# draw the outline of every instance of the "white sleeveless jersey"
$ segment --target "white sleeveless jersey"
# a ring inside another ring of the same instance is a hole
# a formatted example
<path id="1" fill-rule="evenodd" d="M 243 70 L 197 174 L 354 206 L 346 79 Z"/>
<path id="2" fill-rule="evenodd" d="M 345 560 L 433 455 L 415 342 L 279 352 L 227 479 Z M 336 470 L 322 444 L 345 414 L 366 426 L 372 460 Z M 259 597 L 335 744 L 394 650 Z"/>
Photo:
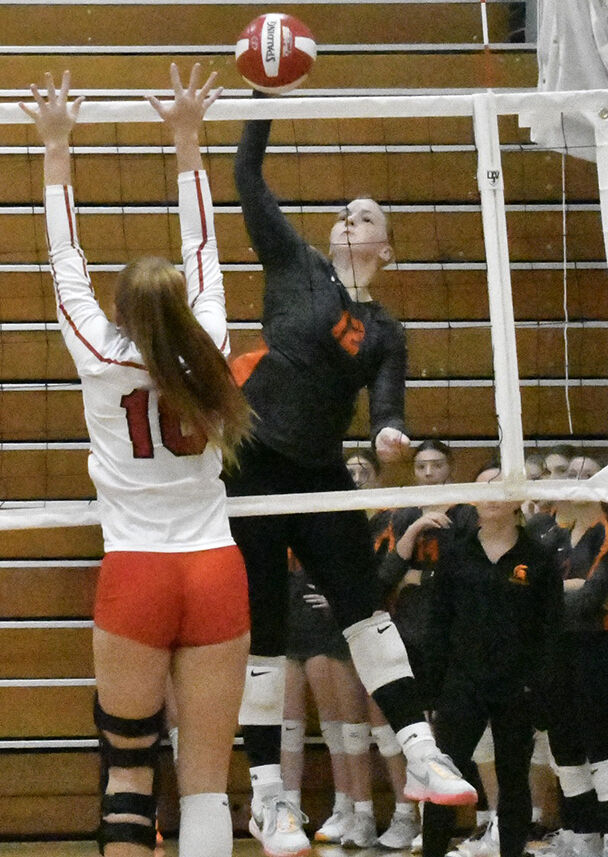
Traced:
<path id="1" fill-rule="evenodd" d="M 220 450 L 210 444 L 192 455 L 178 419 L 160 405 L 154 385 L 134 344 L 107 318 L 97 303 L 88 275 L 86 262 L 77 240 L 72 187 L 66 186 L 47 186 L 45 200 L 50 262 L 54 281 L 60 327 L 82 382 L 85 416 L 91 443 L 88 470 L 97 490 L 105 550 L 179 552 L 219 547 L 233 544 L 228 522 L 224 484 L 220 478 L 222 464 Z M 225 356 L 229 351 L 223 286 L 218 257 L 211 198 L 204 170 L 179 175 L 179 208 L 183 255 L 189 300 L 194 314 Z"/>
<path id="2" fill-rule="evenodd" d="M 599 89 L 608 89 L 608 0 L 538 0 L 538 90 L 543 91 L 569 91 Z M 551 148 L 567 148 L 569 154 L 591 161 L 596 159 L 595 137 L 592 125 L 583 115 L 570 114 L 566 116 L 530 115 L 521 119 L 521 124 L 531 126 L 531 139 L 543 146 Z"/>

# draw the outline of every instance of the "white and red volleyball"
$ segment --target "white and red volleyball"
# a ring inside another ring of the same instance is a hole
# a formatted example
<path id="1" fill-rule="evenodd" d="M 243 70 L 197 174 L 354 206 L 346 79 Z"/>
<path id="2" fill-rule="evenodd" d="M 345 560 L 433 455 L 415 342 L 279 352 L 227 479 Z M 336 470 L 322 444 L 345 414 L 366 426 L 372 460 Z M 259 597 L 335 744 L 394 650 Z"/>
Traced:
<path id="1" fill-rule="evenodd" d="M 250 86 L 263 92 L 274 94 L 284 93 L 296 87 L 302 83 L 310 71 L 316 58 L 316 45 L 312 33 L 303 23 L 293 16 L 281 13 L 268 13 L 258 17 L 249 24 L 239 37 L 236 46 L 236 62 L 239 73 Z"/>

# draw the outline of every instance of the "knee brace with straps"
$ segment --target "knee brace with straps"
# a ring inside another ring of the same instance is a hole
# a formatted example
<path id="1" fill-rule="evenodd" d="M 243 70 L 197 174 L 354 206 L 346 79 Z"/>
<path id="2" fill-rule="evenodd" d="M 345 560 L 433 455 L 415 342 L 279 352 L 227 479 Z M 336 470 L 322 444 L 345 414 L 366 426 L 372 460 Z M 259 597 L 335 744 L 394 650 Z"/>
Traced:
<path id="1" fill-rule="evenodd" d="M 94 720 L 99 732 L 101 764 L 101 790 L 102 794 L 101 819 L 98 834 L 99 851 L 103 855 L 106 844 L 113 842 L 125 842 L 142 845 L 153 851 L 155 847 L 156 834 L 155 830 L 158 770 L 161 734 L 164 724 L 164 708 L 147 718 L 131 719 L 110 715 L 102 709 L 96 696 L 94 710 Z M 148 767 L 153 770 L 153 782 L 152 795 L 126 791 L 108 794 L 107 789 L 111 767 L 130 768 Z M 106 733 L 128 738 L 154 738 L 153 743 L 148 746 L 121 748 L 112 744 Z M 107 821 L 109 815 L 137 815 L 149 820 L 150 824 L 134 821 Z"/>

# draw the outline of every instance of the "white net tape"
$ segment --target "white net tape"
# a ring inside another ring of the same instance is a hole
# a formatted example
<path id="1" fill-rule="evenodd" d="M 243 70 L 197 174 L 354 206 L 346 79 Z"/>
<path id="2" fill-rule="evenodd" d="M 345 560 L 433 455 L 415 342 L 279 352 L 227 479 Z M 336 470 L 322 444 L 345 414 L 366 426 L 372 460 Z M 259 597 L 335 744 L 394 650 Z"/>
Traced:
<path id="1" fill-rule="evenodd" d="M 519 115 L 521 125 L 530 125 L 536 116 L 558 117 L 562 114 L 576 114 L 595 128 L 602 215 L 608 204 L 605 198 L 608 172 L 608 90 L 560 93 L 522 92 L 491 92 L 450 95 L 321 98 L 307 97 L 256 100 L 225 98 L 215 103 L 205 117 L 210 121 L 255 118 L 299 119 L 342 118 L 473 117 L 478 163 L 478 182 L 481 196 L 494 360 L 496 414 L 499 426 L 502 479 L 488 484 L 465 483 L 436 486 L 391 488 L 319 494 L 267 496 L 230 499 L 229 512 L 235 516 L 426 505 L 487 500 L 608 500 L 608 467 L 586 482 L 561 481 L 529 482 L 525 480 L 521 406 L 509 264 L 498 121 L 498 115 Z M 99 520 L 95 502 L 5 503 L 0 512 L 0 530 L 97 524 Z M 80 115 L 80 123 L 156 122 L 160 119 L 144 100 L 84 102 Z M 15 103 L 0 104 L 0 124 L 22 124 L 30 121 Z"/>

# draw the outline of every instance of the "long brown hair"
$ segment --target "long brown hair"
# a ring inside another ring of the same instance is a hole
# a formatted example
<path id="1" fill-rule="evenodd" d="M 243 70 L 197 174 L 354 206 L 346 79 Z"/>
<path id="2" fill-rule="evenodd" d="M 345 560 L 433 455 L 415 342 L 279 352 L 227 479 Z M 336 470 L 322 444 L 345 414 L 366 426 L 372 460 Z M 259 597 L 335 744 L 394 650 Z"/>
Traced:
<path id="1" fill-rule="evenodd" d="M 184 278 L 168 260 L 156 257 L 143 257 L 130 263 L 119 273 L 115 298 L 117 321 L 139 350 L 147 370 L 167 403 L 179 416 L 181 420 L 198 434 L 202 433 L 213 443 L 220 447 L 227 463 L 235 463 L 235 448 L 249 432 L 250 410 L 242 393 L 237 386 L 225 360 L 211 338 L 199 323 L 188 305 Z"/>

